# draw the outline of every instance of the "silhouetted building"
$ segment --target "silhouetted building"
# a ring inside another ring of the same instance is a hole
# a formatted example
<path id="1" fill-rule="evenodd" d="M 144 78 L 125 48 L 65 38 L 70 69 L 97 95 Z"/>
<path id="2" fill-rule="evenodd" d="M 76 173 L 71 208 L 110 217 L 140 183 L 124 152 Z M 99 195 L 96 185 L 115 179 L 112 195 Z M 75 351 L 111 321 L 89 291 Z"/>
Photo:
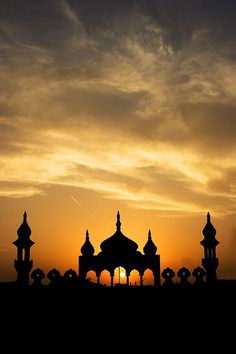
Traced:
<path id="1" fill-rule="evenodd" d="M 14 262 L 14 266 L 17 272 L 17 282 L 20 286 L 24 287 L 29 285 L 29 274 L 33 266 L 33 262 L 30 258 L 30 250 L 31 246 L 35 243 L 30 239 L 31 231 L 31 230 L 27 222 L 27 216 L 26 211 L 23 216 L 23 221 L 17 231 L 18 239 L 12 243 L 17 247 L 17 258 Z"/>
<path id="2" fill-rule="evenodd" d="M 124 268 L 126 277 L 125 288 L 130 285 L 130 276 L 132 271 L 135 270 L 139 273 L 140 280 L 138 284 L 143 285 L 144 272 L 148 269 L 152 271 L 154 280 L 154 287 L 160 287 L 160 255 L 157 254 L 157 248 L 152 239 L 151 231 L 149 229 L 147 241 L 143 248 L 143 255 L 138 249 L 138 244 L 121 232 L 120 212 L 117 213 L 116 231 L 113 235 L 102 241 L 100 245 L 101 250 L 96 256 L 94 248 L 90 241 L 88 230 L 86 232 L 85 241 L 81 248 L 81 256 L 79 256 L 79 270 L 78 275 L 75 270 L 69 268 L 62 276 L 58 270 L 54 268 L 48 272 L 47 277 L 50 281 L 49 288 L 64 288 L 99 287 L 102 273 L 105 270 L 109 272 L 111 288 L 114 286 L 114 278 L 116 269 Z M 172 269 L 168 267 L 163 270 L 161 274 L 164 280 L 162 288 L 187 288 L 191 287 L 200 288 L 204 288 L 206 284 L 212 286 L 216 284 L 217 280 L 216 272 L 219 262 L 216 256 L 216 246 L 220 243 L 215 237 L 216 231 L 211 222 L 210 214 L 208 212 L 207 217 L 207 222 L 203 230 L 204 239 L 200 243 L 204 248 L 204 256 L 202 263 L 204 269 L 198 266 L 192 272 L 184 266 L 176 273 Z M 30 251 L 31 247 L 34 243 L 30 238 L 31 230 L 27 222 L 27 215 L 25 211 L 23 217 L 23 221 L 17 231 L 18 239 L 12 243 L 17 247 L 17 258 L 14 262 L 14 266 L 17 272 L 17 284 L 21 287 L 27 287 L 29 284 L 29 276 L 34 263 L 30 258 Z M 44 288 L 43 281 L 45 274 L 43 270 L 37 268 L 30 274 L 33 281 L 32 287 L 37 288 Z M 94 271 L 96 275 L 96 283 L 91 282 L 88 278 L 88 272 Z M 189 281 L 191 274 L 196 279 L 193 283 Z M 176 274 L 180 281 L 173 281 Z M 120 283 L 120 272 L 119 274 L 119 285 Z"/>
<path id="3" fill-rule="evenodd" d="M 152 239 L 150 230 L 149 229 L 148 240 L 143 249 L 144 253 L 137 251 L 138 245 L 132 240 L 124 235 L 121 231 L 120 213 L 117 213 L 116 231 L 112 236 L 106 239 L 101 243 L 100 247 L 102 251 L 96 255 L 94 255 L 94 248 L 89 239 L 88 230 L 86 233 L 86 239 L 81 249 L 82 256 L 79 256 L 79 276 L 81 279 L 85 279 L 89 271 L 93 270 L 96 274 L 98 285 L 100 282 L 100 278 L 102 271 L 106 270 L 110 273 L 111 285 L 112 287 L 114 284 L 114 279 L 115 269 L 119 267 L 124 267 L 126 274 L 126 284 L 128 287 L 130 274 L 133 270 L 137 270 L 139 273 L 141 287 L 143 284 L 143 277 L 145 270 L 149 269 L 153 272 L 154 278 L 154 286 L 160 286 L 160 255 L 156 255 L 157 248 Z"/>
<path id="4" fill-rule="evenodd" d="M 206 273 L 206 280 L 207 284 L 211 285 L 215 284 L 217 279 L 216 270 L 218 266 L 219 262 L 217 257 L 216 256 L 216 247 L 219 243 L 219 241 L 215 239 L 216 231 L 214 227 L 211 222 L 210 214 L 208 212 L 207 217 L 207 222 L 202 232 L 204 236 L 204 238 L 200 243 L 204 248 L 204 257 L 202 260 L 202 264 L 205 269 Z"/>

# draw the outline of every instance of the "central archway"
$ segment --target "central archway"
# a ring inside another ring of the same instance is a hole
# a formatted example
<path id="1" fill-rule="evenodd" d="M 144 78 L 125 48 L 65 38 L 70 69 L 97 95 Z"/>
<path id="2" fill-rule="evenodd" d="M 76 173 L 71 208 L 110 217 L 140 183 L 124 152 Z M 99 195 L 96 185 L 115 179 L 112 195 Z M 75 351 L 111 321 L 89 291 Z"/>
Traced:
<path id="1" fill-rule="evenodd" d="M 127 285 L 127 276 L 125 268 L 124 268 L 120 266 L 116 268 L 115 267 L 114 276 L 114 285 Z"/>

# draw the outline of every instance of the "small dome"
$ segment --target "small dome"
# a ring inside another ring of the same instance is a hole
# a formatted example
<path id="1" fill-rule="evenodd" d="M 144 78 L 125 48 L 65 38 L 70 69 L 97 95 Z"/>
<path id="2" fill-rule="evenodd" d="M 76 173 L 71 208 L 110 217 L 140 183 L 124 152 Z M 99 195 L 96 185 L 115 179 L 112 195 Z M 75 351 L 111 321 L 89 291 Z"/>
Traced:
<path id="1" fill-rule="evenodd" d="M 157 247 L 152 240 L 151 233 L 150 229 L 148 235 L 148 240 L 143 249 L 145 255 L 150 256 L 154 256 L 156 254 L 157 248 Z"/>
<path id="2" fill-rule="evenodd" d="M 84 256 L 93 256 L 94 252 L 94 248 L 91 243 L 89 239 L 89 234 L 87 229 L 86 234 L 86 238 L 85 242 L 81 248 L 81 254 Z"/>
<path id="3" fill-rule="evenodd" d="M 31 230 L 27 222 L 27 214 L 28 213 L 24 212 L 23 219 L 23 221 L 19 228 L 18 227 L 17 234 L 19 238 L 29 238 L 31 234 Z"/>
<path id="4" fill-rule="evenodd" d="M 13 242 L 13 244 L 17 247 L 22 249 L 26 248 L 30 248 L 34 243 L 30 238 L 31 232 L 31 230 L 27 222 L 27 216 L 26 212 L 24 212 L 22 224 L 20 226 L 17 231 L 18 239 Z"/>
<path id="5" fill-rule="evenodd" d="M 50 270 L 47 274 L 47 278 L 50 280 L 58 280 L 61 276 L 60 271 L 54 268 Z"/>
<path id="6" fill-rule="evenodd" d="M 216 230 L 212 224 L 210 219 L 210 215 L 208 211 L 207 218 L 207 222 L 202 232 L 204 236 L 204 239 L 199 243 L 204 247 L 214 247 L 218 245 L 219 243 L 219 241 L 215 239 L 216 231 Z"/>
<path id="7" fill-rule="evenodd" d="M 214 238 L 216 234 L 216 230 L 212 224 L 211 221 L 209 212 L 208 211 L 207 218 L 207 222 L 202 232 L 203 234 L 206 238 L 210 238 L 212 237 Z"/>
<path id="8" fill-rule="evenodd" d="M 121 228 L 120 215 L 118 211 L 117 216 L 117 224 L 116 222 L 117 229 L 115 233 L 110 237 L 103 241 L 100 246 L 102 252 L 107 254 L 110 256 L 128 256 L 133 254 L 137 252 L 138 246 L 134 241 L 124 235 L 121 231 Z"/>

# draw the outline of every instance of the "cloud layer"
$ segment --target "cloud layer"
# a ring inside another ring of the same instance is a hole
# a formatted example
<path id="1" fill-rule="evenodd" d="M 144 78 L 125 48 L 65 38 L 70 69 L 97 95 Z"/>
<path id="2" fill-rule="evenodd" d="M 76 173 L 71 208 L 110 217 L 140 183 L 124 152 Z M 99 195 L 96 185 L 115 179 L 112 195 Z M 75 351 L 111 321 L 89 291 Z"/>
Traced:
<path id="1" fill-rule="evenodd" d="M 1 1 L 2 8 L 0 54 L 1 61 L 0 82 L 0 196 L 19 197 L 45 193 L 44 185 L 57 184 L 81 187 L 99 191 L 106 197 L 125 200 L 132 207 L 178 212 L 198 212 L 210 208 L 219 213 L 231 213 L 235 211 L 236 135 L 236 73 L 234 33 L 235 22 L 232 16 L 235 5 L 233 1 L 183 1 L 179 7 L 179 1 L 116 1 L 41 1 L 40 6 L 27 0 L 19 1 Z"/>

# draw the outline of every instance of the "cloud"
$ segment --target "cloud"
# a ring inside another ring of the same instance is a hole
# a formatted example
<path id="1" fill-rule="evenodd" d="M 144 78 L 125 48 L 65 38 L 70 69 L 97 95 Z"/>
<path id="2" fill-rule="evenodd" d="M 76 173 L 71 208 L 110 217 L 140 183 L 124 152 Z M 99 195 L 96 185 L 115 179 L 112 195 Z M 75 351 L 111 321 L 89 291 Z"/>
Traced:
<path id="1" fill-rule="evenodd" d="M 1 181 L 1 195 L 12 197 L 42 193 L 44 184 L 57 184 L 72 185 L 99 191 L 108 198 L 123 199 L 133 207 L 152 208 L 160 210 L 193 211 L 197 212 L 210 206 L 221 212 L 232 213 L 235 201 L 235 186 L 233 182 L 235 171 L 235 135 L 236 131 L 235 110 L 236 81 L 235 74 L 235 46 L 230 35 L 233 24 L 231 16 L 227 24 L 225 12 L 220 16 L 218 0 L 216 13 L 208 18 L 201 9 L 198 22 L 193 4 L 186 7 L 191 10 L 187 15 L 177 5 L 177 12 L 173 11 L 168 2 L 140 2 L 138 6 L 131 2 L 119 2 L 119 6 L 103 1 L 104 12 L 97 11 L 97 2 L 89 1 L 82 6 L 82 2 L 62 1 L 42 2 L 42 7 L 33 8 L 30 1 L 23 1 L 22 9 L 14 1 L 15 11 L 1 21 L 1 106 L 0 111 Z M 5 181 L 14 182 L 14 187 L 6 188 Z M 222 24 L 220 37 L 217 24 Z M 5 14 L 9 7 L 4 3 Z M 22 183 L 26 183 L 22 194 Z M 25 9 L 32 15 L 26 16 Z"/>
<path id="2" fill-rule="evenodd" d="M 45 195 L 44 186 L 44 188 L 41 188 L 33 183 L 31 185 L 26 183 L 21 183 L 18 181 L 15 182 L 1 181 L 0 185 L 1 185 L 0 193 L 0 197 L 21 198 L 26 198 L 31 197 L 37 195 Z"/>

